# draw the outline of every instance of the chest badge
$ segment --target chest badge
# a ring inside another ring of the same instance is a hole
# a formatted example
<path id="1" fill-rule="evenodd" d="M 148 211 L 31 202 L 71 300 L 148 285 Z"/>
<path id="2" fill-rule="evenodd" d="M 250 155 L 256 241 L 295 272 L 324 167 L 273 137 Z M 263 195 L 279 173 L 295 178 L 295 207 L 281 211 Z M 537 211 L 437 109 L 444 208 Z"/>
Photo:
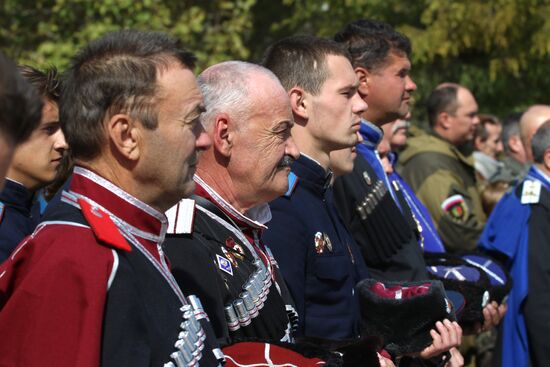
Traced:
<path id="1" fill-rule="evenodd" d="M 228 259 L 222 256 L 218 255 L 216 255 L 218 266 L 219 269 L 226 273 L 230 275 L 233 275 L 233 271 L 231 263 Z"/>
<path id="2" fill-rule="evenodd" d="M 230 261 L 233 267 L 238 268 L 238 263 L 235 254 L 232 252 L 223 247 L 221 247 L 221 249 L 226 258 Z"/>
<path id="3" fill-rule="evenodd" d="M 331 253 L 333 251 L 333 247 L 331 241 L 329 237 L 326 233 L 317 232 L 314 237 L 314 241 L 315 249 L 317 254 L 321 254 L 327 250 Z"/>
<path id="4" fill-rule="evenodd" d="M 237 258 L 242 261 L 245 255 L 243 247 L 239 244 L 230 236 L 225 241 L 225 245 L 233 254 Z"/>

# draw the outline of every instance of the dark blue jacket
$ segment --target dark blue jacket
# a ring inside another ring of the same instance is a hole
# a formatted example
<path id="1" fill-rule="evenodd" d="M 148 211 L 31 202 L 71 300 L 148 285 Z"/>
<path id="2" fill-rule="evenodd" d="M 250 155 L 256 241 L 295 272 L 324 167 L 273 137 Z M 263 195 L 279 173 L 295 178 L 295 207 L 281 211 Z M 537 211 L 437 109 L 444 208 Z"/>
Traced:
<path id="1" fill-rule="evenodd" d="M 292 172 L 300 178 L 294 191 L 270 203 L 273 218 L 263 236 L 265 242 L 272 250 L 294 299 L 300 319 L 298 335 L 331 339 L 340 339 L 359 336 L 359 325 L 360 317 L 358 300 L 354 293 L 354 287 L 358 281 L 367 277 L 367 269 L 358 247 L 344 225 L 336 210 L 330 185 L 330 177 L 320 165 L 302 154 L 292 167 Z"/>
<path id="2" fill-rule="evenodd" d="M 7 259 L 16 247 L 26 236 L 31 234 L 38 223 L 39 216 L 35 214 L 34 217 L 32 210 L 34 193 L 30 191 L 20 184 L 16 182 L 6 179 L 5 187 L 0 194 L 0 202 L 2 206 L 0 218 L 0 263 Z"/>

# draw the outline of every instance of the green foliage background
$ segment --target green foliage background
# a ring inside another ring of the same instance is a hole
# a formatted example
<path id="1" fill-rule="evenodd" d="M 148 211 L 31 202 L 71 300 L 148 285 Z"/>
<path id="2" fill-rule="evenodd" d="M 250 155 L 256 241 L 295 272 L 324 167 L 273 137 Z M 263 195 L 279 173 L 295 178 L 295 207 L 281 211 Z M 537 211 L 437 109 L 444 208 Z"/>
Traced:
<path id="1" fill-rule="evenodd" d="M 523 109 L 532 103 L 550 103 L 546 94 L 550 87 L 550 0 L 232 0 L 31 0 L 1 0 L 0 5 L 0 48 L 19 62 L 40 66 L 52 64 L 63 70 L 76 50 L 87 42 L 109 31 L 125 28 L 134 28 L 164 31 L 183 40 L 199 57 L 198 71 L 221 60 L 236 59 L 259 61 L 265 48 L 276 39 L 293 34 L 311 34 L 330 37 L 346 23 L 359 18 L 372 18 L 386 21 L 410 37 L 413 43 L 413 76 L 418 85 L 416 96 L 419 106 L 414 112 L 415 119 L 423 119 L 421 102 L 434 86 L 443 81 L 459 82 L 471 88 L 477 96 L 481 111 L 503 116 L 509 112 Z"/>

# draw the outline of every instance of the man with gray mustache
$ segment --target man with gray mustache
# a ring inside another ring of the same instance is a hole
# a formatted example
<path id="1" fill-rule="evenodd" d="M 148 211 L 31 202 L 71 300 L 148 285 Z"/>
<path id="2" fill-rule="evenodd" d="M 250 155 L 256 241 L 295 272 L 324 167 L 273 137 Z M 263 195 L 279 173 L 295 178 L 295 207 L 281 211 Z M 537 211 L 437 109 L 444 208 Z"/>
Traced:
<path id="1" fill-rule="evenodd" d="M 260 240 L 260 234 L 271 217 L 268 202 L 287 191 L 290 166 L 300 153 L 289 132 L 294 123 L 288 96 L 275 75 L 261 66 L 239 61 L 230 61 L 215 65 L 205 70 L 197 79 L 205 100 L 206 110 L 201 117 L 206 131 L 213 142 L 212 148 L 201 154 L 194 179 L 196 183 L 194 219 L 188 213 L 193 212 L 193 203 L 183 200 L 167 213 L 170 223 L 166 245 L 166 252 L 171 261 L 173 274 L 178 282 L 189 292 L 199 296 L 211 321 L 218 339 L 224 346 L 246 338 L 276 341 L 293 341 L 291 333 L 297 317 L 288 292 L 269 249 Z"/>

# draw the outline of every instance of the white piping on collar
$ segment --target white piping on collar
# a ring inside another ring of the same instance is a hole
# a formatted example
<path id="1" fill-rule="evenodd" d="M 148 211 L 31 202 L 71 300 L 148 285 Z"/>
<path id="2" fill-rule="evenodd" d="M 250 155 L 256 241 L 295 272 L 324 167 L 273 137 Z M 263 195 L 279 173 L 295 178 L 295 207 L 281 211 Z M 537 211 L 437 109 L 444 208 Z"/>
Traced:
<path id="1" fill-rule="evenodd" d="M 212 198 L 218 204 L 228 213 L 238 220 L 258 229 L 267 229 L 266 223 L 268 223 L 272 218 L 271 212 L 268 204 L 266 203 L 257 205 L 246 212 L 246 215 L 241 213 L 224 199 L 213 189 L 207 184 L 195 173 L 194 179 Z"/>
<path id="2" fill-rule="evenodd" d="M 130 204 L 140 209 L 159 220 L 161 222 L 163 229 L 161 232 L 165 231 L 168 223 L 166 216 L 161 212 L 155 209 L 138 199 L 123 190 L 109 181 L 91 171 L 87 169 L 82 167 L 76 166 L 74 169 L 74 173 L 82 176 L 87 178 L 105 188 L 113 193 Z"/>
<path id="3" fill-rule="evenodd" d="M 71 205 L 80 209 L 80 205 L 78 203 L 78 198 L 82 198 L 95 206 L 99 208 L 110 216 L 113 221 L 119 223 L 125 227 L 132 234 L 142 238 L 159 244 L 163 242 L 165 237 L 167 226 L 162 226 L 159 235 L 144 231 L 133 226 L 126 221 L 118 217 L 104 207 L 93 200 L 83 195 L 70 191 L 63 191 L 61 201 Z"/>

